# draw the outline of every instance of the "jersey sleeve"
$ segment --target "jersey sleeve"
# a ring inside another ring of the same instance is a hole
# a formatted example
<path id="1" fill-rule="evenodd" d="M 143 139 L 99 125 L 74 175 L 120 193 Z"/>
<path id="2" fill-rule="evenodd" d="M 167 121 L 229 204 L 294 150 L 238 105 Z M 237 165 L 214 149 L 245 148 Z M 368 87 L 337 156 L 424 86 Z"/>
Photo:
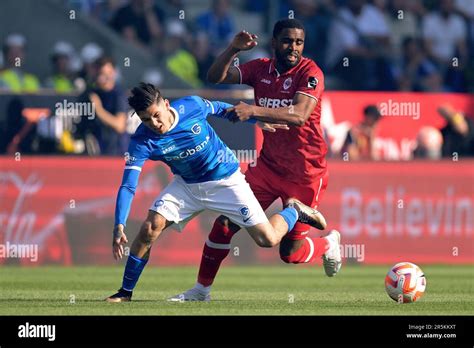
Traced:
<path id="1" fill-rule="evenodd" d="M 240 76 L 240 84 L 245 84 L 253 87 L 256 81 L 256 79 L 258 74 L 256 73 L 259 68 L 261 64 L 261 60 L 260 59 L 256 59 L 241 65 L 236 65 L 234 66 L 238 69 Z"/>
<path id="2" fill-rule="evenodd" d="M 324 90 L 324 76 L 321 70 L 317 67 L 315 63 L 313 62 L 303 71 L 298 81 L 297 87 L 295 93 L 299 93 L 303 94 L 313 98 L 319 101 Z"/>
<path id="3" fill-rule="evenodd" d="M 143 166 L 145 162 L 149 157 L 150 151 L 145 140 L 141 137 L 133 136 L 128 149 L 128 156 L 127 156 L 121 185 L 118 192 L 115 210 L 115 226 L 122 223 L 125 227 L 130 210 L 132 201 L 138 184 L 138 180 Z"/>
<path id="4" fill-rule="evenodd" d="M 220 118 L 227 118 L 226 111 L 229 107 L 230 108 L 234 106 L 231 104 L 219 101 L 211 101 L 207 99 L 203 98 L 199 98 L 201 101 L 201 106 L 203 110 L 206 117 L 211 115 Z"/>
<path id="5" fill-rule="evenodd" d="M 234 105 L 220 101 L 210 101 L 204 98 L 200 98 L 203 102 L 204 106 L 203 104 L 204 111 L 207 116 L 212 116 L 223 119 L 230 119 L 232 118 L 232 114 L 226 112 L 228 108 L 230 108 L 234 106 Z M 251 123 L 255 123 L 258 121 L 252 117 L 245 122 Z"/>

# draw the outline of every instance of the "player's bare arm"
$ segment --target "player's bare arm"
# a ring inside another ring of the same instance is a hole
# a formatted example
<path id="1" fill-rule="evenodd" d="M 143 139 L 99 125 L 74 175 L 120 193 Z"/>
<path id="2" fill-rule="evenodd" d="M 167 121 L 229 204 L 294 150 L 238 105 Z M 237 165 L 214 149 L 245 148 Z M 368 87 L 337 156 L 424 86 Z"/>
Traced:
<path id="1" fill-rule="evenodd" d="M 250 50 L 257 45 L 257 35 L 249 33 L 245 31 L 241 31 L 236 35 L 231 43 L 222 54 L 218 56 L 208 71 L 207 78 L 209 82 L 217 84 L 221 83 L 228 84 L 240 84 L 240 77 L 238 69 L 231 65 L 238 53 L 242 51 Z"/>
<path id="2" fill-rule="evenodd" d="M 315 98 L 304 95 L 298 92 L 293 99 L 293 103 L 290 107 L 270 108 L 262 107 L 254 105 L 251 105 L 241 102 L 234 107 L 229 109 L 228 112 L 235 112 L 235 118 L 241 121 L 245 121 L 252 117 L 260 121 L 274 124 L 283 123 L 291 125 L 302 126 L 307 121 L 317 104 L 317 100 Z"/>

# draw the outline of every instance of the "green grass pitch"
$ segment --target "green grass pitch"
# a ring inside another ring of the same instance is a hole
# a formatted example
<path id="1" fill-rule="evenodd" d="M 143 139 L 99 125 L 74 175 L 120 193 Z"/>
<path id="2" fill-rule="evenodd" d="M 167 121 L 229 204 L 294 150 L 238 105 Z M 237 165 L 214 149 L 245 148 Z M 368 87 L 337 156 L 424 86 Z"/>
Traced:
<path id="1" fill-rule="evenodd" d="M 246 266 L 223 267 L 214 285 L 211 303 L 167 303 L 166 298 L 188 289 L 194 284 L 197 268 L 193 267 L 172 267 L 168 268 L 148 267 L 144 272 L 137 286 L 132 303 L 112 304 L 106 303 L 102 300 L 120 287 L 124 267 L 45 267 L 25 268 L 6 266 L 0 267 L 0 315 L 470 315 L 474 314 L 474 268 L 470 266 L 451 266 L 421 265 L 427 279 L 427 289 L 425 294 L 418 302 L 410 304 L 397 304 L 388 297 L 384 289 L 384 278 L 389 266 L 354 266 L 344 265 L 340 274 L 333 278 L 326 277 L 320 266 L 281 265 L 268 267 Z"/>

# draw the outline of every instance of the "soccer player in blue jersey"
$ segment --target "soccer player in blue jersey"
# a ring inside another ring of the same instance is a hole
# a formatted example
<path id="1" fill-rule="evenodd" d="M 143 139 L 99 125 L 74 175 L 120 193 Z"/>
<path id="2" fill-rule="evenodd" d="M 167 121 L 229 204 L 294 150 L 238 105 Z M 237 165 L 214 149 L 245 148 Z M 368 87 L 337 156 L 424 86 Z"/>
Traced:
<path id="1" fill-rule="evenodd" d="M 128 242 L 124 229 L 143 164 L 147 160 L 161 161 L 170 167 L 174 175 L 172 182 L 163 190 L 150 207 L 148 215 L 131 247 L 123 278 L 122 286 L 117 293 L 107 298 L 107 302 L 127 302 L 131 300 L 133 290 L 149 258 L 152 245 L 164 229 L 174 223 L 183 228 L 187 221 L 205 209 L 212 210 L 225 215 L 234 223 L 245 228 L 258 245 L 262 247 L 272 247 L 278 244 L 284 235 L 291 230 L 297 221 L 314 226 L 319 223 L 319 213 L 295 199 L 290 199 L 283 210 L 268 219 L 254 195 L 239 168 L 239 164 L 233 153 L 217 135 L 205 118 L 210 115 L 231 120 L 232 114 L 226 111 L 233 106 L 226 103 L 206 100 L 197 96 L 188 96 L 169 103 L 153 85 L 141 83 L 138 87 L 132 88 L 132 96 L 127 100 L 142 121 L 131 139 L 122 182 L 117 197 L 113 238 L 113 254 L 116 260 L 123 258 L 124 252 L 123 245 Z M 284 128 L 283 124 L 269 126 Z M 218 159 L 222 158 L 228 159 L 224 162 Z"/>

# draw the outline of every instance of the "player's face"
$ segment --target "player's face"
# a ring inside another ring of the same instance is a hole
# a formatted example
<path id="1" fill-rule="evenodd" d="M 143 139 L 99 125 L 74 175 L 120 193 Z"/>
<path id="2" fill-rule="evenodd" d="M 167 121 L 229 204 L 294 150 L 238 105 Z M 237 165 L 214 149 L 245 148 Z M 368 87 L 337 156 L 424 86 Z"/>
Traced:
<path id="1" fill-rule="evenodd" d="M 163 134 L 167 132 L 170 128 L 174 121 L 174 117 L 170 110 L 170 105 L 168 100 L 164 99 L 159 101 L 159 103 L 154 103 L 144 111 L 137 113 L 144 125 L 149 128 L 153 131 L 159 134 Z"/>
<path id="2" fill-rule="evenodd" d="M 277 38 L 272 38 L 272 48 L 274 49 L 277 62 L 279 66 L 287 70 L 295 66 L 300 62 L 302 55 L 304 47 L 305 34 L 302 29 L 292 28 L 288 28 L 281 31 Z"/>

